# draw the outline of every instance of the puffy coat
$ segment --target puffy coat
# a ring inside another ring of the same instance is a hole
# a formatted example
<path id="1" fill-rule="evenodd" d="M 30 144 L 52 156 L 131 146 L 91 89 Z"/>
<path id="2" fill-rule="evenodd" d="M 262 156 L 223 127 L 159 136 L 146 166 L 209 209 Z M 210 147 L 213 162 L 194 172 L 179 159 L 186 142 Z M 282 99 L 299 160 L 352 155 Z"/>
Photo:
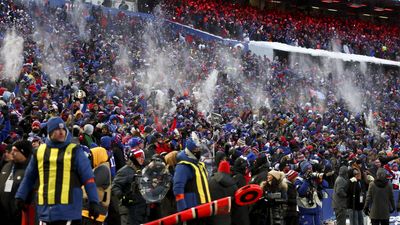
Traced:
<path id="1" fill-rule="evenodd" d="M 233 204 L 232 209 L 232 225 L 250 225 L 249 210 L 249 206 L 238 206 L 235 204 Z M 232 170 L 233 174 L 233 178 L 238 188 L 240 188 L 246 185 L 246 181 L 245 176 L 244 178 L 247 163 L 245 159 L 241 158 L 237 158 L 233 166 Z"/>
<path id="2" fill-rule="evenodd" d="M 73 187 L 72 192 L 72 202 L 68 204 L 58 204 L 50 205 L 46 204 L 37 206 L 37 214 L 40 220 L 48 222 L 64 220 L 80 220 L 82 211 L 82 189 L 80 187 Z M 70 173 L 75 172 L 79 178 L 80 184 L 84 185 L 90 202 L 99 202 L 96 186 L 94 182 L 87 182 L 95 179 L 92 170 L 89 160 L 79 145 L 74 148 L 75 154 L 75 160 L 73 161 L 75 170 Z M 27 200 L 29 194 L 30 194 L 35 183 L 39 179 L 38 164 L 36 157 L 31 157 L 23 180 L 16 194 L 16 198 L 20 198 L 24 200 Z M 71 134 L 68 131 L 66 141 L 62 143 L 56 143 L 46 138 L 46 145 L 50 148 L 56 148 L 60 151 L 65 151 L 72 138 Z"/>
<path id="3" fill-rule="evenodd" d="M 336 179 L 334 186 L 333 194 L 332 199 L 332 207 L 335 209 L 346 208 L 347 204 L 347 194 L 348 182 L 347 178 L 348 174 L 348 170 L 346 166 L 342 166 L 339 170 L 339 175 Z"/>
<path id="4" fill-rule="evenodd" d="M 392 186 L 387 180 L 385 171 L 383 168 L 379 168 L 377 172 L 376 177 L 377 178 L 374 182 L 370 183 L 364 208 L 370 208 L 370 213 L 369 215 L 371 219 L 375 219 L 386 220 L 390 218 L 390 213 L 395 210 L 394 198 Z"/>
<path id="5" fill-rule="evenodd" d="M 218 172 L 210 179 L 209 184 L 209 186 L 211 197 L 213 201 L 224 197 L 233 196 L 236 190 L 238 189 L 232 177 L 228 174 L 220 172 Z M 231 215 L 227 214 L 228 215 L 220 215 L 212 217 L 211 218 L 211 223 L 217 225 L 225 225 L 223 224 L 230 225 L 231 223 Z"/>
<path id="6" fill-rule="evenodd" d="M 350 209 L 357 210 L 361 210 L 363 209 L 366 198 L 366 193 L 367 187 L 364 181 L 362 180 L 357 180 L 352 178 L 349 183 L 349 185 L 347 191 L 348 198 L 347 199 L 347 208 Z"/>

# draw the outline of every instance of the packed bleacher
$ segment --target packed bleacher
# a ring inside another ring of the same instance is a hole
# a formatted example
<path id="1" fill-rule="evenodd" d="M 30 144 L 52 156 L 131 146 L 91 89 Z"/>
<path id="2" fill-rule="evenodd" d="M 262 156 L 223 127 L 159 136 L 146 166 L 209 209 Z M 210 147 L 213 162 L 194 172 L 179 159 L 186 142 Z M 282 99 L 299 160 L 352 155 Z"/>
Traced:
<path id="1" fill-rule="evenodd" d="M 316 49 L 320 49 L 372 56 L 380 58 L 395 60 L 399 60 L 399 51 L 400 41 L 397 37 L 400 32 L 398 25 L 385 23 L 375 24 L 371 22 L 353 18 L 335 16 L 321 15 L 317 13 L 309 13 L 294 9 L 291 11 L 283 11 L 275 9 L 266 10 L 260 10 L 249 5 L 235 4 L 229 1 L 217 0 L 210 1 L 206 0 L 200 1 L 185 0 L 181 1 L 167 0 L 164 5 L 168 10 L 170 19 L 223 37 L 242 40 L 247 39 L 258 41 L 271 41 L 285 43 L 290 45 Z"/>
<path id="2" fill-rule="evenodd" d="M 367 185 L 383 180 L 393 189 L 399 189 L 398 163 L 400 143 L 400 81 L 398 69 L 376 65 L 363 66 L 354 62 L 343 63 L 333 62 L 337 67 L 331 68 L 320 66 L 311 59 L 276 57 L 272 60 L 245 51 L 239 47 L 229 47 L 217 42 L 207 42 L 192 36 L 185 36 L 170 28 L 160 17 L 152 21 L 120 11 L 113 14 L 104 12 L 101 6 L 85 6 L 77 4 L 72 8 L 54 8 L 32 2 L 23 6 L 8 0 L 1 3 L 1 35 L 3 44 L 8 41 L 11 30 L 24 39 L 22 56 L 24 60 L 16 75 L 6 76 L 4 61 L 1 69 L 1 154 L 0 213 L 5 224 L 20 224 L 21 216 L 20 211 L 38 205 L 37 221 L 52 222 L 42 204 L 52 204 L 48 198 L 27 198 L 28 188 L 35 195 L 51 194 L 51 189 L 46 185 L 46 191 L 35 185 L 29 186 L 28 178 L 15 177 L 14 186 L 9 187 L 10 170 L 21 170 L 34 178 L 33 165 L 37 162 L 54 159 L 53 149 L 38 146 L 59 146 L 64 140 L 53 141 L 54 130 L 68 130 L 66 139 L 80 148 L 91 161 L 90 166 L 96 169 L 100 153 L 104 148 L 108 165 L 113 183 L 103 190 L 112 192 L 106 223 L 111 224 L 142 224 L 197 205 L 203 200 L 194 200 L 193 190 L 182 187 L 183 177 L 190 176 L 186 166 L 193 162 L 204 162 L 207 167 L 212 201 L 216 199 L 215 185 L 240 188 L 248 183 L 259 184 L 266 193 L 280 192 L 279 197 L 266 195 L 250 208 L 240 207 L 222 220 L 234 224 L 268 224 L 267 220 L 284 221 L 288 224 L 300 214 L 300 224 L 306 224 L 307 214 L 319 224 L 323 222 L 320 214 L 323 189 L 333 188 L 341 166 L 349 168 L 349 178 L 362 173 L 362 196 L 367 197 Z M 150 202 L 142 196 L 133 176 L 140 168 L 161 162 L 167 166 L 172 178 L 165 198 L 156 202 Z M 92 213 L 105 213 L 98 209 L 88 179 L 81 182 L 88 194 L 87 208 L 89 215 L 82 213 L 87 224 L 95 224 L 90 219 Z M 287 188 L 281 188 L 286 181 L 299 187 L 290 195 Z M 177 19 L 196 14 L 194 6 L 185 10 Z M 79 224 L 80 219 L 64 217 L 54 213 L 61 220 Z M 199 221 L 200 224 L 221 224 L 216 216 L 210 221 Z M 355 210 L 350 194 L 344 208 Z M 307 207 L 296 201 L 297 194 L 311 204 Z M 386 36 L 393 44 L 399 36 Z M 207 180 L 192 185 L 199 189 Z M 299 204 L 300 212 L 295 208 Z"/>

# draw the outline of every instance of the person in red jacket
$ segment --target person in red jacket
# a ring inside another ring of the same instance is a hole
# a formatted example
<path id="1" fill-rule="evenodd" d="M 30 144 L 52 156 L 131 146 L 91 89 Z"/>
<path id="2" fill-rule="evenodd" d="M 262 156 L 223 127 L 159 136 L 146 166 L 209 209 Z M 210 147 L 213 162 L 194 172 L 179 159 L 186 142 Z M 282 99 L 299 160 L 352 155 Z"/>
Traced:
<path id="1" fill-rule="evenodd" d="M 155 152 L 158 154 L 167 153 L 171 152 L 171 150 L 168 144 L 166 143 L 162 134 L 156 133 L 155 136 L 156 140 L 155 147 Z"/>

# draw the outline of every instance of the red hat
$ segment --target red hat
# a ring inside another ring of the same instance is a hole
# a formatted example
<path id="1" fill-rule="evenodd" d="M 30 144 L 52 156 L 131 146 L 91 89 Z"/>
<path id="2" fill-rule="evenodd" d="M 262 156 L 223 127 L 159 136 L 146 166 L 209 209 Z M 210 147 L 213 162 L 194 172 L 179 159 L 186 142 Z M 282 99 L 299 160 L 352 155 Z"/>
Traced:
<path id="1" fill-rule="evenodd" d="M 38 127 L 36 128 L 40 128 L 40 122 L 37 120 L 36 120 L 32 123 L 31 127 L 33 128 Z"/>
<path id="2" fill-rule="evenodd" d="M 130 156 L 136 158 L 145 157 L 144 151 L 141 149 L 131 149 Z"/>
<path id="3" fill-rule="evenodd" d="M 225 161 L 222 161 L 219 163 L 218 172 L 229 174 L 230 174 L 231 170 L 230 172 L 230 166 L 229 162 L 224 160 Z"/>
<path id="4" fill-rule="evenodd" d="M 290 181 L 294 179 L 298 176 L 298 172 L 295 171 L 295 170 L 291 170 L 287 172 L 286 175 L 287 179 Z"/>

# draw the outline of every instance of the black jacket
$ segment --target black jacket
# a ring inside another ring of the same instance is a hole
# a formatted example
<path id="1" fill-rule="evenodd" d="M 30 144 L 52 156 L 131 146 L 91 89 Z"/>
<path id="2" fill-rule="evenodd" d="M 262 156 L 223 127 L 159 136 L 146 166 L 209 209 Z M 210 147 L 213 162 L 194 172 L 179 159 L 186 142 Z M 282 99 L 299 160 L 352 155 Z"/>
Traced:
<path id="1" fill-rule="evenodd" d="M 353 180 L 352 178 L 349 183 L 348 189 L 347 192 L 348 199 L 347 200 L 347 208 L 350 209 L 357 210 L 361 210 L 363 209 L 366 197 L 366 192 L 367 188 L 366 184 L 362 180 L 358 181 Z"/>
<path id="2" fill-rule="evenodd" d="M 293 183 L 292 183 L 289 181 L 287 181 L 288 188 L 287 191 L 287 208 L 286 215 L 287 217 L 296 216 L 298 215 L 297 210 L 297 190 Z"/>
<path id="3" fill-rule="evenodd" d="M 118 171 L 113 181 L 112 188 L 112 194 L 118 197 L 119 200 L 126 198 L 127 200 L 131 200 L 132 204 L 142 204 L 146 202 L 142 196 L 139 191 L 138 184 L 136 178 L 142 173 L 138 167 L 134 166 L 132 162 L 128 160 L 127 164 Z"/>
<path id="4" fill-rule="evenodd" d="M 216 200 L 225 197 L 233 196 L 235 192 L 237 189 L 237 187 L 234 180 L 233 179 L 229 174 L 217 172 L 214 176 L 212 176 L 209 182 L 209 188 L 212 200 Z M 220 215 L 211 217 L 211 224 L 220 225 L 226 224 L 227 225 L 231 225 L 231 215 L 227 214 L 228 215 Z"/>
<path id="5" fill-rule="evenodd" d="M 13 225 L 13 224 L 17 225 L 21 224 L 21 215 L 17 211 L 15 204 L 15 195 L 22 180 L 24 176 L 27 163 L 23 164 L 16 164 L 11 161 L 4 165 L 1 171 L 0 176 L 0 212 L 1 224 L 8 225 Z M 5 189 L 6 183 L 11 173 L 12 173 L 12 187 L 10 192 L 6 192 Z M 26 161 L 29 162 L 29 159 Z"/>
<path id="6" fill-rule="evenodd" d="M 232 225 L 250 225 L 249 212 L 249 206 L 237 206 L 236 204 L 232 204 L 232 212 L 231 216 L 232 220 Z M 240 188 L 246 185 L 246 180 L 244 176 L 245 172 L 245 169 L 241 168 L 235 168 L 234 164 L 233 171 L 233 178 L 238 188 Z M 240 157 L 239 160 L 241 159 Z"/>

